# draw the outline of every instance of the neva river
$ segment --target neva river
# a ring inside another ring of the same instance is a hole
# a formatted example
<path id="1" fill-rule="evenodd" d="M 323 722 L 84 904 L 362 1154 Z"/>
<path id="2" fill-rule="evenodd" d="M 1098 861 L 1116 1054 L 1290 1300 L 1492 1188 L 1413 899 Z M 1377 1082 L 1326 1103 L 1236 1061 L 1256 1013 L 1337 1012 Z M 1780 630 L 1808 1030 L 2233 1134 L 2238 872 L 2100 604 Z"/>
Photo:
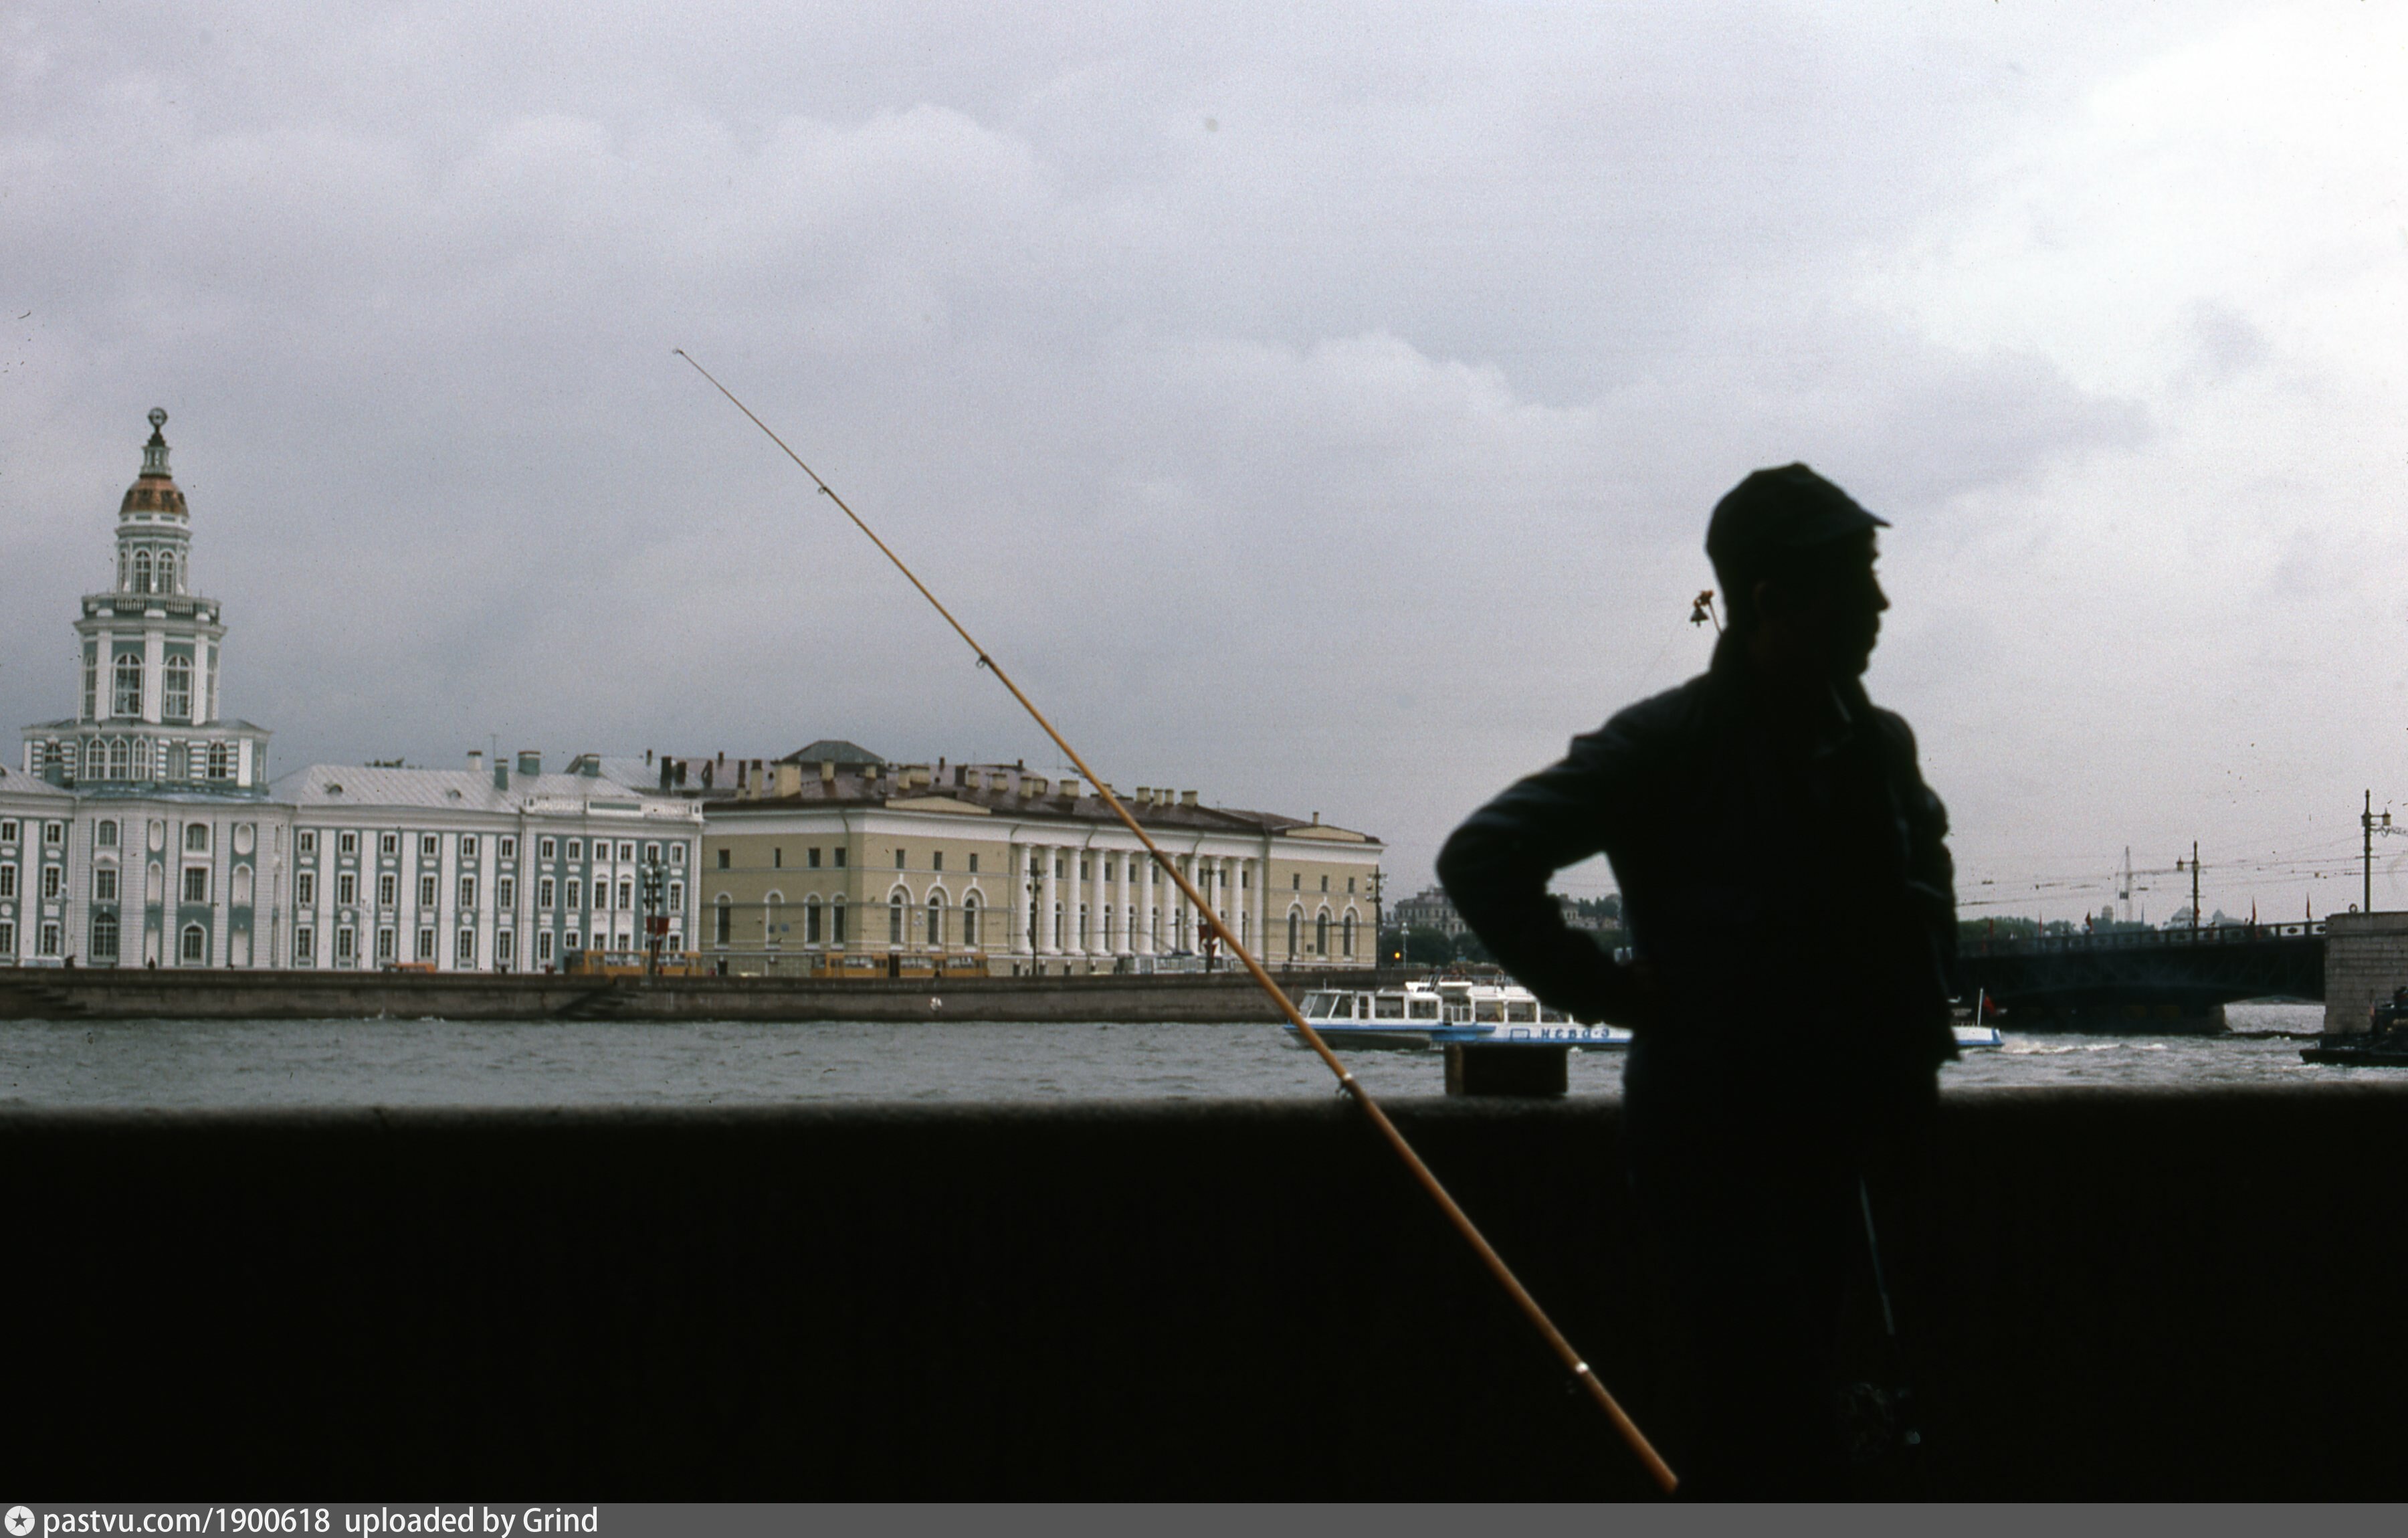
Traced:
<path id="1" fill-rule="evenodd" d="M 1267 1026 L 1150 1025 L 470 1023 L 435 1021 L 169 1022 L 0 1022 L 0 1106 L 163 1108 L 656 1105 L 850 1101 L 1018 1101 L 1331 1096 L 1336 1083 L 1318 1060 Z M 2234 1005 L 2234 1035 L 2218 1038 L 2010 1036 L 2004 1049 L 1971 1052 L 1942 1071 L 1951 1087 L 2207 1085 L 2329 1079 L 2383 1071 L 2309 1067 L 2299 1060 L 2300 1041 L 2273 1033 L 2315 1031 L 2320 1005 Z M 1350 1053 L 1349 1065 L 1377 1096 L 1441 1095 L 1443 1064 L 1439 1053 Z M 1621 1055 L 1575 1052 L 1570 1082 L 1574 1095 L 1619 1094 Z"/>

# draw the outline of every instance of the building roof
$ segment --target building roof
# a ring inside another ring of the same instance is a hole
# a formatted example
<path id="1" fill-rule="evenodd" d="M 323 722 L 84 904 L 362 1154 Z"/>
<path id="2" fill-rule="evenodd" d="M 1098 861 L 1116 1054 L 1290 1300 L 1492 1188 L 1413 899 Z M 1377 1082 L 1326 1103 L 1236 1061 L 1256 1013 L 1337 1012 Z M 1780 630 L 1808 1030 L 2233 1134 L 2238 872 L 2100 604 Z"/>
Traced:
<path id="1" fill-rule="evenodd" d="M 699 815 L 690 802 L 640 792 L 609 778 L 556 773 L 529 776 L 509 772 L 507 788 L 496 788 L 492 771 L 391 768 L 321 764 L 288 772 L 276 780 L 271 788 L 276 798 L 302 808 L 417 808 L 512 814 L 527 810 L 569 812 L 599 810 L 691 820 Z"/>
<path id="2" fill-rule="evenodd" d="M 839 765 L 882 765 L 887 762 L 878 755 L 847 740 L 824 739 L 815 741 L 786 755 L 778 761 L 802 763 L 833 762 Z"/>
<path id="3" fill-rule="evenodd" d="M 76 798 L 74 793 L 48 783 L 39 777 L 0 765 L 0 795 L 55 798 L 71 802 Z"/>

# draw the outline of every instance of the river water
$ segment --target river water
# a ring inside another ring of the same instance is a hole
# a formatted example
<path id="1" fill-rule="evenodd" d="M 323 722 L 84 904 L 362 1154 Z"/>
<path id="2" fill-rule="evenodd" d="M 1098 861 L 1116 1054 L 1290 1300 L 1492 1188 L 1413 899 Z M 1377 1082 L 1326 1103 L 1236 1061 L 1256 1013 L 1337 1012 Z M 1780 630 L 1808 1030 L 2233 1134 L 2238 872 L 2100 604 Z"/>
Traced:
<path id="1" fill-rule="evenodd" d="M 250 1107 L 677 1105 L 849 1101 L 1019 1101 L 1332 1096 L 1335 1082 L 1319 1061 L 1268 1026 L 1179 1025 L 468 1023 L 437 1020 L 0 1022 L 0 1107 L 242 1108 Z M 2383 1072 L 2304 1065 L 2291 1032 L 2314 1032 L 2322 1021 L 2319 1005 L 2233 1005 L 2233 1034 L 2216 1038 L 2010 1035 L 2003 1049 L 1972 1051 L 1942 1071 L 1944 1086 L 2199 1085 L 2303 1081 Z M 1375 1095 L 1440 1095 L 1443 1061 L 1438 1053 L 1350 1053 L 1350 1065 Z M 1574 1052 L 1570 1075 L 1574 1095 L 1619 1094 L 1621 1054 Z"/>

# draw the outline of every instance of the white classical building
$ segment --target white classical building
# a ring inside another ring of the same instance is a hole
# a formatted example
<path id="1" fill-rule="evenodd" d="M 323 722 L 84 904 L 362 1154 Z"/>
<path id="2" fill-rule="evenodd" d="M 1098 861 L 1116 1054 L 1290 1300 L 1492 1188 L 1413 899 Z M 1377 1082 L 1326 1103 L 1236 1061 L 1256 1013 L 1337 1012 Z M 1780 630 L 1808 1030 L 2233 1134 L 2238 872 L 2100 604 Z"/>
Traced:
<path id="1" fill-rule="evenodd" d="M 647 793 L 601 775 L 595 758 L 582 773 L 543 774 L 538 755 L 456 770 L 314 765 L 268 782 L 268 731 L 219 714 L 222 627 L 218 602 L 190 591 L 190 509 L 169 472 L 164 411 L 154 410 L 139 477 L 120 504 L 115 588 L 81 599 L 81 693 L 77 715 L 24 727 L 21 766 L 0 769 L 0 964 L 192 967 L 362 967 L 411 964 L 448 970 L 538 970 L 572 948 L 629 949 L 638 944 L 642 866 L 657 863 L 672 948 L 691 933 L 690 870 L 699 861 L 701 813 L 693 802 Z"/>

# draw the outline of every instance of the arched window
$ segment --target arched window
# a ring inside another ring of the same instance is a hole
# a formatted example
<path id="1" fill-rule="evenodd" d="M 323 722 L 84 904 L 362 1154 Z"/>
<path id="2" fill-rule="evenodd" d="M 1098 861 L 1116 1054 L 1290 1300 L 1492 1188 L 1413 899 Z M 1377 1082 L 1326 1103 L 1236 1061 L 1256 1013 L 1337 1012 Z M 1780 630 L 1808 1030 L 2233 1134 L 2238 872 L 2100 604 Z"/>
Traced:
<path id="1" fill-rule="evenodd" d="M 104 911 L 95 913 L 93 919 L 90 956 L 94 962 L 115 960 L 119 954 L 119 920 L 115 912 Z"/>
<path id="2" fill-rule="evenodd" d="M 979 928 L 979 904 L 975 895 L 967 895 L 962 907 L 962 942 L 966 947 L 974 948 L 980 944 Z"/>
<path id="3" fill-rule="evenodd" d="M 784 928 L 784 916 L 782 913 L 782 894 L 772 892 L 766 898 L 764 918 L 764 937 L 766 945 L 776 946 L 781 942 Z"/>
<path id="4" fill-rule="evenodd" d="M 188 721 L 192 714 L 192 663 L 189 657 L 179 655 L 168 658 L 165 662 L 163 712 L 168 720 Z"/>
<path id="5" fill-rule="evenodd" d="M 840 947 L 846 943 L 846 910 L 844 898 L 840 895 L 833 899 L 830 911 L 830 945 Z"/>
<path id="6" fill-rule="evenodd" d="M 932 949 L 944 945 L 946 928 L 943 899 L 941 894 L 932 893 L 927 900 L 926 931 L 926 942 Z"/>
<path id="7" fill-rule="evenodd" d="M 804 924 L 804 941 L 807 945 L 819 945 L 823 943 L 823 910 L 820 898 L 815 894 L 806 898 Z"/>
<path id="8" fill-rule="evenodd" d="M 1291 911 L 1288 916 L 1286 948 L 1287 954 L 1292 956 L 1299 952 L 1301 935 L 1301 913 L 1297 911 Z"/>
<path id="9" fill-rule="evenodd" d="M 208 755 L 208 779 L 215 781 L 231 778 L 231 749 L 228 743 L 222 741 L 210 743 Z"/>
<path id="10" fill-rule="evenodd" d="M 714 943 L 724 947 L 732 942 L 732 906 L 729 897 L 723 893 L 715 898 L 714 914 Z"/>
<path id="11" fill-rule="evenodd" d="M 1314 955 L 1325 956 L 1328 954 L 1329 915 L 1325 912 L 1316 917 Z"/>
<path id="12" fill-rule="evenodd" d="M 113 714 L 123 717 L 137 717 L 141 715 L 143 688 L 142 659 L 138 654 L 127 653 L 117 656 L 114 667 Z"/>
<path id="13" fill-rule="evenodd" d="M 136 553 L 134 565 L 134 591 L 137 594 L 148 594 L 151 591 L 152 574 L 152 563 L 150 553 L 147 551 Z"/>
<path id="14" fill-rule="evenodd" d="M 1355 915 L 1351 912 L 1344 916 L 1341 930 L 1341 955 L 1350 957 L 1354 955 Z"/>
<path id="15" fill-rule="evenodd" d="M 203 927 L 196 923 L 185 926 L 181 933 L 180 959 L 187 964 L 203 964 L 206 960 L 207 937 Z"/>
<path id="16" fill-rule="evenodd" d="M 108 764 L 107 778 L 120 781 L 131 778 L 131 765 L 130 743 L 127 739 L 119 738 L 110 740 L 108 744 Z"/>
<path id="17" fill-rule="evenodd" d="M 163 554 L 160 562 L 159 584 L 160 592 L 172 594 L 181 592 L 181 584 L 179 577 L 180 564 L 173 554 Z"/>
<path id="18" fill-rule="evenodd" d="M 890 897 L 889 907 L 889 944 L 901 945 L 904 940 L 905 910 L 903 894 L 898 892 Z"/>

